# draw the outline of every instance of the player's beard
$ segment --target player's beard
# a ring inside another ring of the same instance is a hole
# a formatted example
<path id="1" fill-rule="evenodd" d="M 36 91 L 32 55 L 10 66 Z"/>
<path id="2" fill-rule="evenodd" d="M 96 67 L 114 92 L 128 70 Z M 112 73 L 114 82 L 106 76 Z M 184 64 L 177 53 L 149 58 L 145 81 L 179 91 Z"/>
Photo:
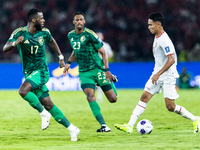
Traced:
<path id="1" fill-rule="evenodd" d="M 36 20 L 36 24 L 33 26 L 37 29 L 35 30 L 41 31 L 42 29 L 42 28 L 41 24 L 37 21 Z"/>

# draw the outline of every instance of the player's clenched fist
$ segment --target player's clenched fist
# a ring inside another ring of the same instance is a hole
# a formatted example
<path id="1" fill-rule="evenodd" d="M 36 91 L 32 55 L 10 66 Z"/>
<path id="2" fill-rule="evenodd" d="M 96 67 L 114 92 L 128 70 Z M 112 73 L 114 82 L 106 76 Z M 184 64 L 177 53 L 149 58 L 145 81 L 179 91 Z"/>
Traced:
<path id="1" fill-rule="evenodd" d="M 70 69 L 70 64 L 67 63 L 65 66 L 64 70 L 63 71 L 64 76 L 66 76 L 66 71 L 68 74 L 69 67 Z"/>
<path id="2" fill-rule="evenodd" d="M 60 68 L 66 67 L 65 66 L 65 64 L 64 59 L 60 59 L 62 60 L 59 60 Z"/>
<path id="3" fill-rule="evenodd" d="M 19 36 L 21 37 L 17 37 L 19 38 L 17 39 L 15 44 L 17 45 L 22 42 L 24 41 L 24 37 L 23 36 Z"/>

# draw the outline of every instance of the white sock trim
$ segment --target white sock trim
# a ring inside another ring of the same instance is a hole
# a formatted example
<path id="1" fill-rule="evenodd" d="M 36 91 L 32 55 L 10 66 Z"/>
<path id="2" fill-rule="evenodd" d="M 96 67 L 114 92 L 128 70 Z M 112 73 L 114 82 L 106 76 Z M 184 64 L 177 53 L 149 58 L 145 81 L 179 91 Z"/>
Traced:
<path id="1" fill-rule="evenodd" d="M 197 118 L 191 113 L 184 108 L 184 107 L 177 105 L 176 106 L 174 112 L 175 113 L 179 114 L 180 115 L 185 118 L 189 119 L 193 122 L 196 121 Z"/>
<path id="2" fill-rule="evenodd" d="M 147 103 L 143 102 L 140 100 L 137 105 L 145 109 L 147 105 Z"/>
<path id="3" fill-rule="evenodd" d="M 75 126 L 71 123 L 69 127 L 67 128 L 69 131 L 73 131 L 75 128 Z"/>

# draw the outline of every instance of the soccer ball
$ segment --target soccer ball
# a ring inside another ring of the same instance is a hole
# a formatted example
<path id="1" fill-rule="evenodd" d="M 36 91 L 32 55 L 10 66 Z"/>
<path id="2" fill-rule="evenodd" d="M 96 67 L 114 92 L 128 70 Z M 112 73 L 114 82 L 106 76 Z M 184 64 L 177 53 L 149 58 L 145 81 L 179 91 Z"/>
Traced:
<path id="1" fill-rule="evenodd" d="M 150 134 L 152 132 L 153 128 L 153 124 L 151 123 L 152 122 L 146 119 L 142 119 L 144 120 L 139 121 L 137 125 L 137 130 L 139 134 Z"/>

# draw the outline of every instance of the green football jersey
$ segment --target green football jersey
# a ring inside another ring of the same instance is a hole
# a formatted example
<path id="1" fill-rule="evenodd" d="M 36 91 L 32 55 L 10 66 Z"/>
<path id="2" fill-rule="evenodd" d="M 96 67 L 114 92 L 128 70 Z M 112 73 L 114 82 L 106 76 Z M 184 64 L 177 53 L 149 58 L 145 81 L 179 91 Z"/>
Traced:
<path id="1" fill-rule="evenodd" d="M 100 57 L 98 53 L 98 49 L 100 49 L 103 45 L 103 43 L 99 38 L 96 33 L 91 30 L 87 28 L 85 28 L 83 32 L 79 34 L 76 34 L 75 30 L 72 31 L 68 33 L 68 38 L 70 42 L 72 48 L 77 59 L 77 62 L 79 66 L 79 71 L 87 71 L 96 68 L 104 69 L 104 65 L 103 61 Z"/>
<path id="2" fill-rule="evenodd" d="M 24 27 L 22 27 L 15 29 L 11 35 L 12 36 L 8 39 L 8 43 L 9 41 L 13 42 L 16 41 L 18 37 L 22 36 L 24 37 L 24 41 L 17 45 L 18 50 L 22 61 L 23 69 L 24 74 L 31 73 L 32 71 L 39 70 L 43 70 L 48 71 L 48 66 L 46 57 L 45 44 L 46 42 L 50 42 L 52 41 L 52 37 L 50 32 L 47 28 L 43 28 L 42 31 L 38 31 L 34 34 L 32 34 L 28 31 L 27 26 Z"/>

